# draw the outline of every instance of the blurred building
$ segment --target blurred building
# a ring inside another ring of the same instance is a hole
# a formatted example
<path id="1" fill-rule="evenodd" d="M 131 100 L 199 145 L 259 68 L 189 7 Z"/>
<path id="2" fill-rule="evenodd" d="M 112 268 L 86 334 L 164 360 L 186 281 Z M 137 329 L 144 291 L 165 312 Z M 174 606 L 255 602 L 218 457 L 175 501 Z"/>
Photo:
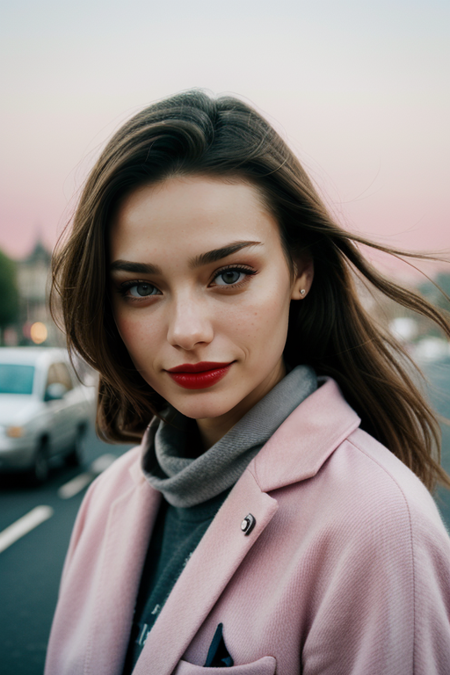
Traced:
<path id="1" fill-rule="evenodd" d="M 21 344 L 33 344 L 54 345 L 60 342 L 57 330 L 51 318 L 48 307 L 48 293 L 50 284 L 51 264 L 51 253 L 45 246 L 39 237 L 32 251 L 27 257 L 16 261 L 17 265 L 17 281 L 20 298 L 19 320 L 18 321 L 16 343 Z"/>
<path id="2" fill-rule="evenodd" d="M 33 250 L 27 258 L 17 261 L 17 279 L 21 301 L 21 318 L 25 321 L 45 321 L 47 317 L 46 300 L 47 302 L 47 285 L 49 277 L 51 261 L 51 254 L 44 246 L 40 240 L 38 240 Z"/>

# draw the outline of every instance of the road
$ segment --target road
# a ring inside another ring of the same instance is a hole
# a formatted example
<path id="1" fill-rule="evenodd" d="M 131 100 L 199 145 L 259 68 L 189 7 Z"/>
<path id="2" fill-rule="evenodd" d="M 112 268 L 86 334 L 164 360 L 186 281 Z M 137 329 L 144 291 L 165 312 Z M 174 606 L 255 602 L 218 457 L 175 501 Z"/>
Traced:
<path id="1" fill-rule="evenodd" d="M 114 457 L 123 453 L 130 446 L 111 446 L 100 442 L 91 430 L 87 442 L 85 466 L 77 469 L 58 468 L 53 470 L 50 480 L 45 486 L 38 488 L 26 488 L 17 481 L 3 479 L 0 483 L 0 547 L 5 530 L 31 511 L 41 523 L 0 551 L 0 675 L 42 675 L 47 641 L 57 597 L 59 581 L 73 523 L 90 477 L 86 472 L 99 457 L 110 456 L 100 462 L 105 467 Z M 450 418 L 450 361 L 423 366 L 432 383 L 430 395 L 438 412 Z M 448 528 L 450 528 L 450 490 L 438 490 L 437 502 Z M 443 425 L 443 465 L 450 473 L 450 427 Z M 48 509 L 35 511 L 40 505 Z M 97 462 L 96 471 L 103 469 Z"/>
<path id="2" fill-rule="evenodd" d="M 1 534 L 9 526 L 31 512 L 48 517 L 42 523 L 0 552 L 0 675 L 42 675 L 46 648 L 53 613 L 56 604 L 59 581 L 72 527 L 90 476 L 85 474 L 99 457 L 106 459 L 97 463 L 97 472 L 109 463 L 131 446 L 114 446 L 103 443 L 96 438 L 94 432 L 90 430 L 86 444 L 86 461 L 84 467 L 68 469 L 64 467 L 53 468 L 49 482 L 38 488 L 24 487 L 21 481 L 3 478 L 0 483 L 0 549 L 2 544 Z M 40 506 L 51 507 L 45 511 L 32 511 Z M 77 484 L 72 481 L 81 474 L 85 477 Z M 79 492 L 69 497 L 78 488 Z"/>
<path id="3" fill-rule="evenodd" d="M 424 365 L 422 368 L 430 383 L 429 396 L 435 410 L 442 416 L 450 421 L 450 358 L 444 361 L 435 363 L 428 365 Z M 450 491 L 446 489 L 438 487 L 436 497 L 436 502 L 449 532 L 450 530 Z M 450 423 L 441 422 L 442 438 L 442 448 L 441 463 L 445 470 L 450 474 Z"/>

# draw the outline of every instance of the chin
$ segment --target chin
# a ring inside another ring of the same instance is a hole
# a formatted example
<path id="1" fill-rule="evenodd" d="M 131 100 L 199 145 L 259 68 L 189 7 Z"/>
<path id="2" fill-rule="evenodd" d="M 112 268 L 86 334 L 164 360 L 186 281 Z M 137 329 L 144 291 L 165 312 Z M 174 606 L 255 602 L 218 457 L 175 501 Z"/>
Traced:
<path id="1" fill-rule="evenodd" d="M 222 396 L 208 396 L 206 393 L 202 396 L 196 396 L 197 400 L 185 400 L 173 400 L 168 402 L 183 415 L 192 419 L 199 419 L 216 418 L 226 414 L 236 406 L 240 402 L 236 400 L 230 401 L 224 401 Z"/>

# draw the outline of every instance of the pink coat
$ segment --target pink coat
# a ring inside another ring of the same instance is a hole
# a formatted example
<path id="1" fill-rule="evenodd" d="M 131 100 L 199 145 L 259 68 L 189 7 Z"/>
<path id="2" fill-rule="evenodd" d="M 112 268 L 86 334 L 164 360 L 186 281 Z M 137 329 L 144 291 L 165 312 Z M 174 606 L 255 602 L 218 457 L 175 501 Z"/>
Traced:
<path id="1" fill-rule="evenodd" d="M 382 445 L 358 428 L 360 420 L 330 379 L 293 412 L 251 462 L 221 508 L 182 573 L 150 633 L 133 675 L 186 675 L 215 674 L 226 668 L 204 668 L 207 652 L 219 622 L 223 624 L 224 640 L 235 665 L 225 670 L 231 675 L 442 675 L 450 673 L 450 540 L 432 498 L 417 477 Z M 161 495 L 148 485 L 140 469 L 141 445 L 122 456 L 91 486 L 80 509 L 67 557 L 47 657 L 45 675 L 121 675 L 140 575 Z M 241 532 L 241 521 L 251 512 L 257 522 L 249 536 Z"/>

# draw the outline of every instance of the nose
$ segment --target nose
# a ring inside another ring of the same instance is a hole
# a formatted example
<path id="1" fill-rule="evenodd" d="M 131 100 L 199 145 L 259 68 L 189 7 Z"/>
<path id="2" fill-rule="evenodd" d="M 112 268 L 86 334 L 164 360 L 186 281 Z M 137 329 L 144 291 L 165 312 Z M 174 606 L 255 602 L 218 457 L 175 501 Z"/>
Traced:
<path id="1" fill-rule="evenodd" d="M 212 340 L 214 336 L 213 327 L 209 316 L 205 304 L 192 298 L 183 297 L 175 300 L 169 324 L 167 337 L 168 341 L 172 346 L 188 350 L 192 350 L 197 346 L 203 344 L 209 344 Z"/>

